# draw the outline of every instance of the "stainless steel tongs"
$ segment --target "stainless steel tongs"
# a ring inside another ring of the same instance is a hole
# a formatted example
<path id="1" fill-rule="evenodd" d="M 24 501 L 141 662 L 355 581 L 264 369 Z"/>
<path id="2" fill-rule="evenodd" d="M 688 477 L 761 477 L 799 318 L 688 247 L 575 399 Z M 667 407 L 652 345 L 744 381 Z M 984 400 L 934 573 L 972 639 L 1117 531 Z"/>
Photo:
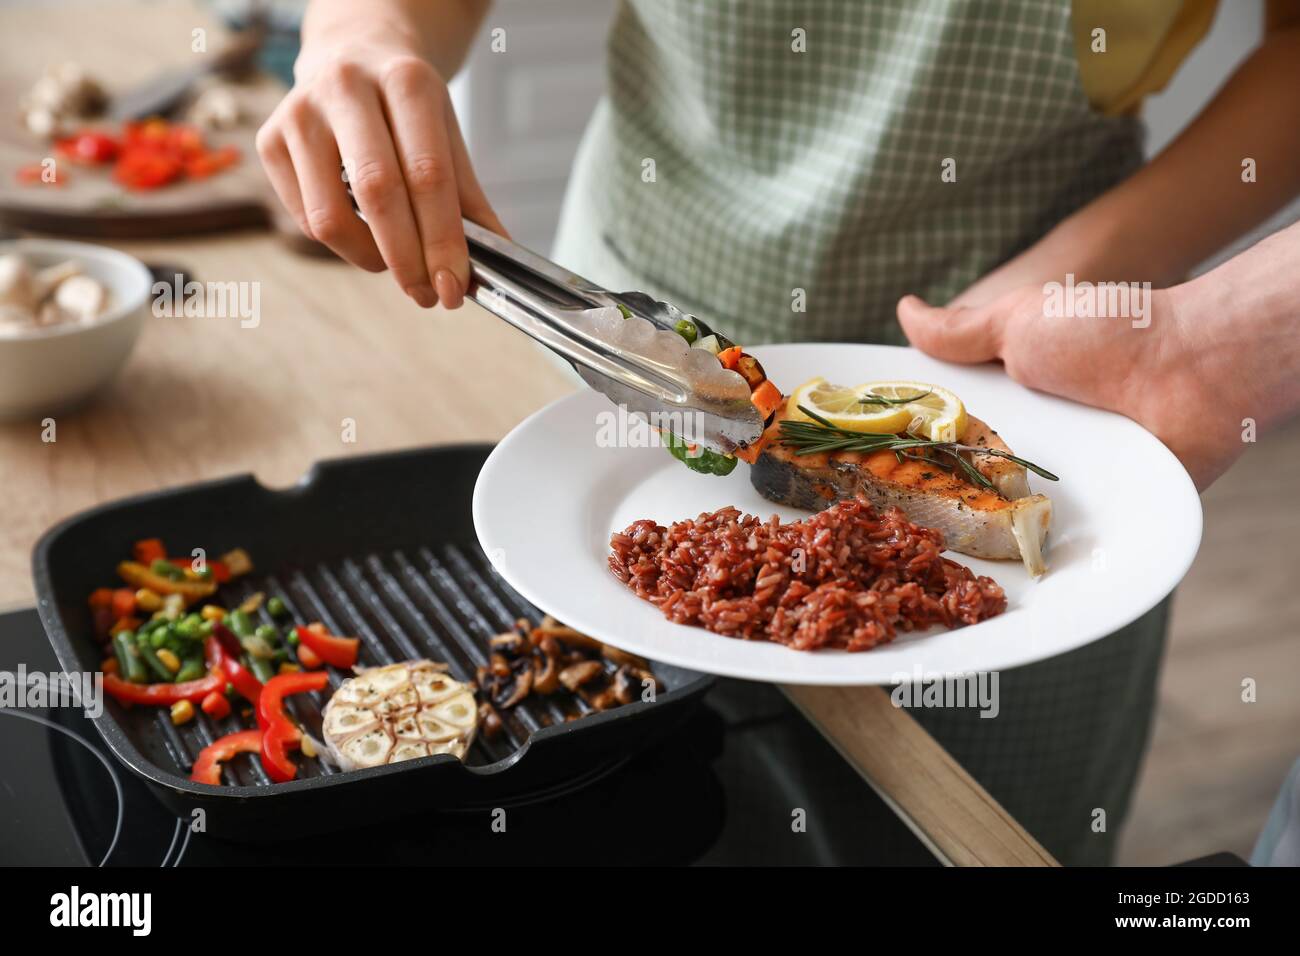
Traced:
<path id="1" fill-rule="evenodd" d="M 682 439 L 726 454 L 759 440 L 764 424 L 759 412 L 748 399 L 701 394 L 679 368 L 635 350 L 610 344 L 578 321 L 587 310 L 620 306 L 633 316 L 646 319 L 657 328 L 673 332 L 681 319 L 693 323 L 702 338 L 714 332 L 694 317 L 640 292 L 614 293 L 593 284 L 537 254 L 466 219 L 464 227 L 469 249 L 472 277 L 468 297 L 569 361 L 586 383 L 626 409 L 643 416 L 652 424 L 671 423 L 671 430 Z"/>

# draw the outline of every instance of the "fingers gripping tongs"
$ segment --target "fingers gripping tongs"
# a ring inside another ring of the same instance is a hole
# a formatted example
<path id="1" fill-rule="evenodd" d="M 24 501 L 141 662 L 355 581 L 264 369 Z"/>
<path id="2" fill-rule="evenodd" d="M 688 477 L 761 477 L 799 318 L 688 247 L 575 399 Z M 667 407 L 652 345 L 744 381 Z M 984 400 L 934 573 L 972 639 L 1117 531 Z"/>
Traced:
<path id="1" fill-rule="evenodd" d="M 617 404 L 688 441 L 726 454 L 756 442 L 763 432 L 764 420 L 749 399 L 749 387 L 738 373 L 723 368 L 712 351 L 690 348 L 678 329 L 694 327 L 697 342 L 715 335 L 703 322 L 641 292 L 612 293 L 505 238 L 471 222 L 464 222 L 472 275 L 468 297 L 571 362 L 585 382 Z"/>

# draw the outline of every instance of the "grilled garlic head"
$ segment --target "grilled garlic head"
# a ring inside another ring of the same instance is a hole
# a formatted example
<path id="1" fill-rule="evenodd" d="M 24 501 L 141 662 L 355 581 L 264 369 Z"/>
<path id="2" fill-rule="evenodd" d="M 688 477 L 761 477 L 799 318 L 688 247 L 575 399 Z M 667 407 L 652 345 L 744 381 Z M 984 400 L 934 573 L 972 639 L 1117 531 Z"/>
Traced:
<path id="1" fill-rule="evenodd" d="M 381 765 L 424 756 L 449 753 L 463 759 L 477 730 L 478 714 L 473 688 L 448 676 L 445 665 L 426 660 L 415 660 L 369 669 L 343 682 L 327 704 L 323 714 L 323 733 L 328 746 L 342 768 L 348 770 Z"/>

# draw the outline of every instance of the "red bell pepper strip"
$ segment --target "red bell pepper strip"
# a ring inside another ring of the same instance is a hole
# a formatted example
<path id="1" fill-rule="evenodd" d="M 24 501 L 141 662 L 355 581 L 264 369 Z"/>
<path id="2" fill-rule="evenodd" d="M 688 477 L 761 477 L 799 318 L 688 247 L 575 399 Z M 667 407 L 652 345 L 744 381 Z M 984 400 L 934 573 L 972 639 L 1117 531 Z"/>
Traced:
<path id="1" fill-rule="evenodd" d="M 213 633 L 207 640 L 205 646 L 206 655 L 209 667 L 221 670 L 230 684 L 256 708 L 263 690 L 263 685 L 253 673 L 242 665 L 239 655 L 241 650 L 238 638 L 218 621 L 214 626 Z"/>
<path id="2" fill-rule="evenodd" d="M 359 638 L 350 638 L 331 635 L 305 626 L 297 626 L 296 633 L 300 642 L 328 664 L 341 669 L 348 669 L 355 665 L 358 657 L 360 642 Z"/>
<path id="3" fill-rule="evenodd" d="M 246 730 L 227 735 L 218 739 L 201 751 L 194 764 L 190 779 L 194 781 L 215 785 L 221 785 L 221 764 L 241 753 L 258 753 L 261 748 L 261 732 L 257 730 Z"/>
<path id="4" fill-rule="evenodd" d="M 213 691 L 203 698 L 201 705 L 201 709 L 204 713 L 217 720 L 223 719 L 231 713 L 231 704 L 223 691 Z"/>
<path id="5" fill-rule="evenodd" d="M 200 701 L 213 691 L 223 689 L 226 681 L 225 675 L 219 670 L 212 670 L 205 678 L 179 683 L 136 684 L 123 679 L 116 674 L 104 673 L 103 689 L 122 704 L 141 704 L 159 706 L 169 706 L 183 700 Z"/>
<path id="6" fill-rule="evenodd" d="M 258 708 L 259 724 L 262 728 L 261 754 L 263 766 L 274 782 L 285 782 L 296 778 L 297 768 L 287 751 L 299 745 L 302 733 L 290 720 L 283 710 L 284 697 L 294 694 L 322 690 L 328 685 L 328 676 L 324 671 L 282 674 L 274 677 L 264 685 Z"/>

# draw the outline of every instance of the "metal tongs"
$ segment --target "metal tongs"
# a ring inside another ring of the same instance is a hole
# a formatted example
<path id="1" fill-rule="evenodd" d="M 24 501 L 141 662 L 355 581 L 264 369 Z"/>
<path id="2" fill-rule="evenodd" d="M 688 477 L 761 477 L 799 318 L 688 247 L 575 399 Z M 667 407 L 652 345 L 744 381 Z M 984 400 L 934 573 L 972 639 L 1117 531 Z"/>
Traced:
<path id="1" fill-rule="evenodd" d="M 671 423 L 671 431 L 681 439 L 727 454 L 756 442 L 765 424 L 754 404 L 745 399 L 700 394 L 680 370 L 655 358 L 605 342 L 576 321 L 585 310 L 619 306 L 632 316 L 644 318 L 659 329 L 673 332 L 682 319 L 694 324 L 701 338 L 714 334 L 702 321 L 639 291 L 612 293 L 543 257 L 466 219 L 464 229 L 468 245 L 472 276 L 468 297 L 570 362 L 585 382 L 617 404 L 657 425 Z"/>

